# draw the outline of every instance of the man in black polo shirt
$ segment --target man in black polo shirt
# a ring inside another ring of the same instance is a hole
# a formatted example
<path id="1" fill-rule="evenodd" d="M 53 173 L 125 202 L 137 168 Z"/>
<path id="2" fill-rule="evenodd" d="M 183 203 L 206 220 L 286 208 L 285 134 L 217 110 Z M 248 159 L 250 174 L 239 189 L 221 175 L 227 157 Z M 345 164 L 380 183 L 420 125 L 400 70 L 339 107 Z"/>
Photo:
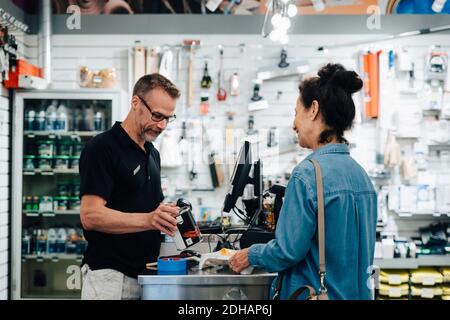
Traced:
<path id="1" fill-rule="evenodd" d="M 80 157 L 80 174 L 81 220 L 88 245 L 82 264 L 83 283 L 82 299 L 139 299 L 140 289 L 136 279 L 138 274 L 144 270 L 146 263 L 156 261 L 160 250 L 160 231 L 170 235 L 176 230 L 176 221 L 174 217 L 178 214 L 179 208 L 172 204 L 161 203 L 164 198 L 161 190 L 160 167 L 160 156 L 152 143 L 175 117 L 176 100 L 180 94 L 178 89 L 166 78 L 158 74 L 144 75 L 135 85 L 131 102 L 131 108 L 126 118 L 122 123 L 116 122 L 110 130 L 96 136 L 87 144 Z"/>

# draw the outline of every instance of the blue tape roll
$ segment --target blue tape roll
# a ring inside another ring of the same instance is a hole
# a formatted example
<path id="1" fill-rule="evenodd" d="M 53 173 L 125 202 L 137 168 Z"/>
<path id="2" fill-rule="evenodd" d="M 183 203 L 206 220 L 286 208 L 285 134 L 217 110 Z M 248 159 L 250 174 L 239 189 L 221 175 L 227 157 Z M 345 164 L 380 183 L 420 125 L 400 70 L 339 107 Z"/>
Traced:
<path id="1" fill-rule="evenodd" d="M 159 275 L 170 275 L 187 274 L 187 260 L 183 258 L 159 258 L 157 264 L 157 271 Z"/>

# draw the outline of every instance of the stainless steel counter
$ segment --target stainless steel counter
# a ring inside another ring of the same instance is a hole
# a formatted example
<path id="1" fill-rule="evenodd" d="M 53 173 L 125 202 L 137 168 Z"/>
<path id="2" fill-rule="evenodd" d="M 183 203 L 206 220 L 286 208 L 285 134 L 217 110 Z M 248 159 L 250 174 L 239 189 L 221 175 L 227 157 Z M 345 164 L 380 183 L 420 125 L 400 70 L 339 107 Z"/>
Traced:
<path id="1" fill-rule="evenodd" d="M 212 268 L 204 271 L 200 271 L 193 269 L 186 275 L 142 275 L 138 276 L 138 281 L 142 289 L 141 296 L 143 300 L 267 300 L 269 296 L 269 291 L 272 281 L 277 275 L 255 270 L 253 274 L 249 275 L 239 275 L 228 270 L 228 268 L 222 269 L 216 269 Z"/>

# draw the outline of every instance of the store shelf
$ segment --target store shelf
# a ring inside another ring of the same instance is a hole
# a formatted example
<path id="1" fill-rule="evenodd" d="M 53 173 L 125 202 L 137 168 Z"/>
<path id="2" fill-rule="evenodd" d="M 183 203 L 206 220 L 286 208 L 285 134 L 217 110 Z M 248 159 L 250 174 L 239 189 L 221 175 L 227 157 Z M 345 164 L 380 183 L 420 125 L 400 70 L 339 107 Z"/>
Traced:
<path id="1" fill-rule="evenodd" d="M 55 254 L 44 254 L 36 255 L 38 254 L 23 255 L 22 258 L 26 260 L 34 260 L 39 261 L 50 260 L 56 262 L 62 260 L 82 260 L 83 256 L 81 255 L 75 254 L 71 254 L 57 253 Z"/>
<path id="2" fill-rule="evenodd" d="M 450 144 L 443 144 L 437 145 L 438 144 L 434 145 L 430 145 L 428 146 L 430 150 L 434 150 L 437 151 L 435 150 L 444 151 L 450 151 Z"/>
<path id="3" fill-rule="evenodd" d="M 422 111 L 423 115 L 430 116 L 436 116 L 440 114 L 441 113 L 441 109 L 422 109 Z"/>
<path id="4" fill-rule="evenodd" d="M 427 217 L 450 217 L 450 212 L 446 213 L 447 212 L 430 212 L 422 211 L 419 211 L 415 212 L 396 212 L 396 213 L 399 217 L 403 218 L 420 217 L 420 218 Z"/>
<path id="5" fill-rule="evenodd" d="M 30 175 L 30 176 L 35 175 L 46 175 L 65 174 L 79 174 L 79 170 L 77 169 L 63 169 L 43 170 L 37 169 L 35 170 L 25 171 L 24 170 L 23 175 L 27 176 Z"/>
<path id="6" fill-rule="evenodd" d="M 97 131 L 69 131 L 65 132 L 61 131 L 62 132 L 54 131 L 26 131 L 25 130 L 24 135 L 28 137 L 28 138 L 41 137 L 45 136 L 50 138 L 58 136 L 80 137 L 92 137 L 102 132 Z"/>
<path id="7" fill-rule="evenodd" d="M 44 212 L 29 211 L 25 211 L 22 213 L 28 217 L 36 217 L 40 216 L 47 217 L 61 216 L 72 215 L 78 215 L 80 214 L 79 210 L 66 210 L 62 211 Z"/>
<path id="8" fill-rule="evenodd" d="M 423 255 L 416 258 L 405 258 L 383 259 L 374 259 L 374 265 L 378 266 L 381 269 L 416 269 L 420 267 L 433 266 L 435 267 L 450 266 L 450 255 Z"/>
<path id="9" fill-rule="evenodd" d="M 395 135 L 396 140 L 397 139 L 408 140 L 417 140 L 420 138 L 416 136 L 415 137 L 413 136 L 407 136 Z"/>

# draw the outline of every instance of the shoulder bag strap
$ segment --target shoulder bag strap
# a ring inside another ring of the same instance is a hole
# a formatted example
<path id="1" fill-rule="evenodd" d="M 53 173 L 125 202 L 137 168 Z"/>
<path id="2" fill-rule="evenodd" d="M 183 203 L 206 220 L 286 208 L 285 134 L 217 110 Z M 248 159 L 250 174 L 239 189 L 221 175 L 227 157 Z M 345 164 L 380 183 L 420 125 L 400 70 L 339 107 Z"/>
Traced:
<path id="1" fill-rule="evenodd" d="M 320 165 L 316 160 L 310 159 L 308 160 L 314 165 L 316 178 L 317 195 L 318 213 L 318 234 L 319 256 L 319 270 L 320 282 L 321 286 L 319 291 L 319 295 L 326 295 L 327 291 L 324 282 L 326 272 L 325 249 L 325 234 L 324 211 L 324 204 L 323 183 Z"/>

